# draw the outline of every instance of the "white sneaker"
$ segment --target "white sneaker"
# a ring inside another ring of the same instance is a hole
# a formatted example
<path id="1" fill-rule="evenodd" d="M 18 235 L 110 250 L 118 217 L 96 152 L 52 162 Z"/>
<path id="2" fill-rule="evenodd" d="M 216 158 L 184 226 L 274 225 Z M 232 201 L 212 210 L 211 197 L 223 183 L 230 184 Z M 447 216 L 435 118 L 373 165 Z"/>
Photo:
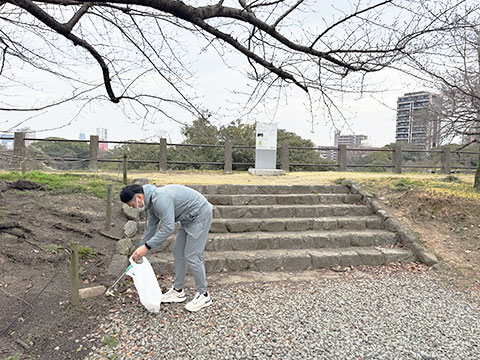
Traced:
<path id="1" fill-rule="evenodd" d="M 185 309 L 192 312 L 195 312 L 199 310 L 212 304 L 212 300 L 207 292 L 207 296 L 204 295 L 197 292 L 195 296 L 190 302 L 186 304 Z"/>
<path id="2" fill-rule="evenodd" d="M 172 287 L 171 289 L 164 294 L 163 294 L 161 303 L 165 303 L 182 302 L 186 300 L 186 295 L 183 289 L 179 292 L 177 291 Z"/>

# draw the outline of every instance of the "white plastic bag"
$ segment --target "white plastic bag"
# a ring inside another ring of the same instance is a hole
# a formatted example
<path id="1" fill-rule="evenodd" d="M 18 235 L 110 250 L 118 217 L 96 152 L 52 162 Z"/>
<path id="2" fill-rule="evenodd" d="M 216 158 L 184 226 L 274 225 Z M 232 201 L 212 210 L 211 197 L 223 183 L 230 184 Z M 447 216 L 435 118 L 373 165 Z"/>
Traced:
<path id="1" fill-rule="evenodd" d="M 158 313 L 160 308 L 160 304 L 162 299 L 162 293 L 157 281 L 155 274 L 151 265 L 146 257 L 144 256 L 141 263 L 134 262 L 130 256 L 129 260 L 132 266 L 127 272 L 126 274 L 132 277 L 141 302 L 149 312 Z"/>

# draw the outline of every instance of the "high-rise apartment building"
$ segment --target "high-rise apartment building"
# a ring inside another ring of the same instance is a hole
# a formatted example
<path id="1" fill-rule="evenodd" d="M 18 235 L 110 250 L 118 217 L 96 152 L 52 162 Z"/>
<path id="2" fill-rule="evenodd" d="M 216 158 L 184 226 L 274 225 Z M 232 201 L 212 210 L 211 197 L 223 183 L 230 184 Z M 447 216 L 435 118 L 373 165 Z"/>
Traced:
<path id="1" fill-rule="evenodd" d="M 407 93 L 397 99 L 396 141 L 411 144 L 421 149 L 430 149 L 440 145 L 439 122 L 439 111 L 435 111 L 441 106 L 440 96 L 423 91 L 418 92 Z"/>

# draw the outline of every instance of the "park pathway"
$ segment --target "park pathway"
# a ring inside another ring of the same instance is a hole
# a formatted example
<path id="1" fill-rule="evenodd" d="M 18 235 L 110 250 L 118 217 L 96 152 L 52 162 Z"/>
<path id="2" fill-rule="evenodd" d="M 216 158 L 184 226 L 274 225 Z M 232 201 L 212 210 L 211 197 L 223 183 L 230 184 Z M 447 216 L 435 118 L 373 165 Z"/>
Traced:
<path id="1" fill-rule="evenodd" d="M 437 278 L 435 272 L 419 264 L 392 264 L 387 267 L 358 267 L 341 273 L 323 269 L 288 273 L 234 273 L 213 275 L 210 279 L 210 291 L 214 304 L 196 313 L 188 313 L 181 304 L 162 304 L 160 314 L 149 314 L 140 304 L 134 290 L 117 297 L 115 310 L 99 326 L 97 331 L 83 340 L 102 344 L 95 347 L 87 358 L 92 359 L 350 359 L 444 359 L 453 360 L 480 359 L 480 302 L 471 294 Z M 193 284 L 190 279 L 187 295 L 193 296 Z M 171 278 L 162 278 L 162 286 L 169 286 Z M 109 342 L 114 337 L 118 342 Z"/>

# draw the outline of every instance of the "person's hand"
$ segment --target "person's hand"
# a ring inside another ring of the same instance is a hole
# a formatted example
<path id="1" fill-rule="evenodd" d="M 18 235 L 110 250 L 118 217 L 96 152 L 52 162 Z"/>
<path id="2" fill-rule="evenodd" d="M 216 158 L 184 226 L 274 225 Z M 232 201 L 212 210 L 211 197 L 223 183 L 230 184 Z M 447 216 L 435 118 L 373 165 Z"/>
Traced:
<path id="1" fill-rule="evenodd" d="M 135 250 L 132 255 L 132 260 L 136 262 L 138 262 L 143 258 L 141 257 L 145 256 L 148 250 L 145 245 L 142 245 Z"/>

